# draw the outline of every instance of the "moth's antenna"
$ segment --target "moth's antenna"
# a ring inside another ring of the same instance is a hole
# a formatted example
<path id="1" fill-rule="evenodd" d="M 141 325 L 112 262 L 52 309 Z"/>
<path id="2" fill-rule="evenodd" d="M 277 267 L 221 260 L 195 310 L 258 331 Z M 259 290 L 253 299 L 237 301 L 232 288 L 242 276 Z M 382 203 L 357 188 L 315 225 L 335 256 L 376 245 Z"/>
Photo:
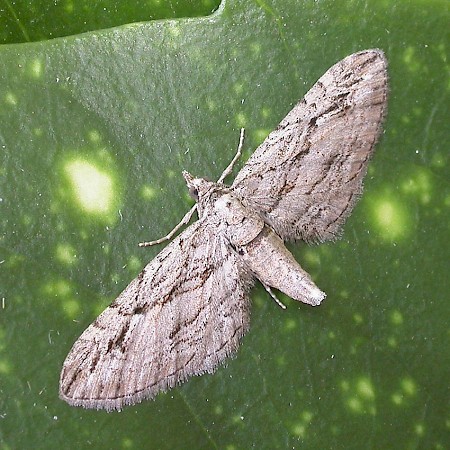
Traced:
<path id="1" fill-rule="evenodd" d="M 244 139 L 244 133 L 245 129 L 241 127 L 240 133 L 240 137 L 238 146 L 236 154 L 228 166 L 223 172 L 219 179 L 218 179 L 217 183 L 222 183 L 227 176 L 232 172 L 234 165 L 238 159 L 239 159 L 242 154 L 242 150 Z"/>
<path id="2" fill-rule="evenodd" d="M 185 215 L 175 228 L 172 230 L 165 236 L 156 240 L 147 242 L 142 242 L 138 244 L 141 247 L 147 247 L 159 244 L 169 240 L 177 233 L 180 228 L 188 224 L 193 214 L 197 208 L 197 204 L 195 204 Z M 242 150 L 244 138 L 244 128 L 241 128 L 240 133 L 240 137 L 238 147 L 236 154 L 231 162 L 221 175 L 217 183 L 222 183 L 225 178 L 232 172 L 234 165 L 239 158 L 242 154 Z"/>
<path id="3" fill-rule="evenodd" d="M 195 204 L 185 215 L 175 228 L 173 229 L 165 236 L 156 240 L 147 242 L 142 242 L 138 244 L 141 247 L 147 247 L 162 243 L 166 241 L 171 239 L 178 231 L 181 227 L 188 224 L 193 214 L 197 208 L 197 204 Z"/>

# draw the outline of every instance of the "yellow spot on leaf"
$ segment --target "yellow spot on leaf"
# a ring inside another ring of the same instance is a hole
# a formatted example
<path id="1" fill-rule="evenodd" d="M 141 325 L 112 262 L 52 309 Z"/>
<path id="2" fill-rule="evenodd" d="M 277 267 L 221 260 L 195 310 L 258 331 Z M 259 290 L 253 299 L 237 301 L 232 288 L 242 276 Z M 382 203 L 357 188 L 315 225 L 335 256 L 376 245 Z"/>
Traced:
<path id="1" fill-rule="evenodd" d="M 392 403 L 397 406 L 401 406 L 402 405 L 404 400 L 403 395 L 402 395 L 399 393 L 393 393 L 391 397 Z"/>
<path id="2" fill-rule="evenodd" d="M 141 194 L 142 198 L 147 199 L 145 200 L 150 200 L 156 197 L 156 190 L 152 187 L 148 185 L 144 185 L 141 189 Z"/>
<path id="3" fill-rule="evenodd" d="M 133 440 L 127 437 L 126 437 L 122 439 L 122 449 L 129 449 L 134 447 L 134 445 Z"/>
<path id="4" fill-rule="evenodd" d="M 354 413 L 376 415 L 375 402 L 375 390 L 372 381 L 367 377 L 363 376 L 351 383 L 347 381 L 341 382 L 341 389 L 343 394 L 345 406 Z"/>
<path id="5" fill-rule="evenodd" d="M 5 375 L 7 375 L 11 373 L 12 369 L 11 363 L 5 359 L 1 359 L 0 362 L 0 374 Z"/>
<path id="6" fill-rule="evenodd" d="M 290 318 L 285 321 L 285 327 L 284 327 L 286 331 L 291 331 L 297 328 L 297 323 L 294 319 Z"/>
<path id="7" fill-rule="evenodd" d="M 364 398 L 369 400 L 373 400 L 375 398 L 375 394 L 373 385 L 371 381 L 367 378 L 361 378 L 357 383 L 357 391 L 360 396 Z"/>
<path id="8" fill-rule="evenodd" d="M 167 29 L 169 33 L 170 33 L 172 37 L 179 37 L 181 33 L 181 30 L 179 26 L 174 23 L 173 21 Z"/>
<path id="9" fill-rule="evenodd" d="M 252 134 L 252 138 L 255 143 L 258 144 L 262 143 L 265 138 L 267 137 L 270 132 L 270 130 L 264 129 L 256 129 Z"/>
<path id="10" fill-rule="evenodd" d="M 390 320 L 393 325 L 401 325 L 403 322 L 403 317 L 400 311 L 396 310 L 396 311 L 391 312 L 390 316 Z"/>
<path id="11" fill-rule="evenodd" d="M 403 192 L 408 195 L 412 195 L 416 197 L 421 203 L 425 205 L 429 204 L 432 198 L 433 189 L 432 186 L 432 182 L 429 174 L 426 170 L 422 169 L 417 169 L 406 181 L 402 183 L 401 187 Z"/>
<path id="12" fill-rule="evenodd" d="M 312 249 L 308 249 L 304 251 L 303 255 L 302 260 L 308 262 L 306 263 L 312 266 L 319 266 L 320 264 L 320 253 Z"/>
<path id="13" fill-rule="evenodd" d="M 354 412 L 361 413 L 363 412 L 363 407 L 361 401 L 356 397 L 351 397 L 347 400 L 347 404 L 348 408 Z"/>
<path id="14" fill-rule="evenodd" d="M 73 13 L 74 9 L 74 5 L 73 2 L 69 1 L 66 1 L 64 8 L 66 13 L 70 14 Z"/>
<path id="15" fill-rule="evenodd" d="M 417 388 L 416 384 L 414 380 L 408 377 L 406 377 L 401 381 L 401 385 L 402 391 L 406 394 L 404 395 L 413 396 L 417 393 Z"/>
<path id="16" fill-rule="evenodd" d="M 66 299 L 62 301 L 62 306 L 65 313 L 70 319 L 72 319 L 76 318 L 79 314 L 80 310 L 80 306 L 78 302 L 76 300 L 72 299 Z"/>
<path id="17" fill-rule="evenodd" d="M 48 295 L 58 296 L 62 297 L 66 297 L 71 294 L 72 290 L 70 284 L 64 280 L 58 279 L 60 280 L 51 281 L 47 283 L 44 287 L 44 292 Z"/>
<path id="18" fill-rule="evenodd" d="M 425 426 L 422 424 L 416 424 L 414 428 L 415 432 L 418 436 L 423 436 L 425 433 Z"/>
<path id="19" fill-rule="evenodd" d="M 89 140 L 93 143 L 97 143 L 101 140 L 101 136 L 99 132 L 96 130 L 91 130 L 88 134 L 88 136 Z"/>
<path id="20" fill-rule="evenodd" d="M 259 56 L 261 53 L 262 48 L 260 43 L 256 42 L 252 42 L 250 45 L 250 49 L 254 56 Z"/>
<path id="21" fill-rule="evenodd" d="M 372 205 L 373 211 L 374 223 L 379 232 L 380 236 L 387 241 L 396 241 L 405 237 L 409 232 L 409 217 L 406 209 L 397 199 L 391 198 L 388 196 L 384 196 L 374 200 Z"/>
<path id="22" fill-rule="evenodd" d="M 310 425 L 313 418 L 313 414 L 309 411 L 306 410 L 301 413 L 299 421 L 293 425 L 292 429 L 292 433 L 297 436 L 301 437 L 305 437 L 308 426 Z"/>
<path id="23" fill-rule="evenodd" d="M 263 119 L 267 119 L 271 114 L 271 110 L 269 108 L 265 107 L 263 107 L 261 111 L 261 116 Z"/>
<path id="24" fill-rule="evenodd" d="M 35 78 L 40 78 L 42 75 L 43 70 L 43 66 L 42 61 L 38 59 L 34 59 L 31 63 L 31 75 Z"/>
<path id="25" fill-rule="evenodd" d="M 80 309 L 78 302 L 74 299 L 73 294 L 73 289 L 70 283 L 63 279 L 56 279 L 47 282 L 42 288 L 43 293 L 48 297 L 52 296 L 59 305 L 61 305 L 62 309 L 68 318 L 72 320 L 76 318 L 79 313 Z"/>
<path id="26" fill-rule="evenodd" d="M 394 337 L 392 336 L 387 339 L 388 346 L 392 348 L 396 348 L 398 345 L 397 339 Z"/>
<path id="27" fill-rule="evenodd" d="M 300 437 L 304 437 L 306 432 L 306 428 L 304 424 L 303 424 L 300 423 L 293 426 L 292 431 L 293 434 Z"/>
<path id="28" fill-rule="evenodd" d="M 5 97 L 5 99 L 6 103 L 12 106 L 16 106 L 18 102 L 17 99 L 17 97 L 12 92 L 8 92 Z"/>
<path id="29" fill-rule="evenodd" d="M 75 250 L 71 245 L 65 244 L 58 244 L 56 248 L 56 257 L 60 262 L 65 264 L 70 265 L 76 262 L 76 255 Z"/>
<path id="30" fill-rule="evenodd" d="M 236 120 L 236 125 L 241 128 L 246 126 L 247 120 L 244 114 L 243 113 L 239 113 L 236 115 L 235 122 Z"/>
<path id="31" fill-rule="evenodd" d="M 71 183 L 77 202 L 81 208 L 90 213 L 103 214 L 107 214 L 111 212 L 111 208 L 113 204 L 113 185 L 112 178 L 106 173 L 102 171 L 94 165 L 86 161 L 80 160 L 75 160 L 67 163 L 65 169 Z"/>
<path id="32" fill-rule="evenodd" d="M 363 319 L 362 315 L 358 313 L 354 313 L 353 315 L 353 319 L 355 323 L 359 325 L 359 324 L 363 323 Z"/>
<path id="33" fill-rule="evenodd" d="M 407 67 L 411 72 L 417 72 L 420 67 L 420 65 L 417 59 L 416 55 L 415 48 L 411 46 L 407 46 L 409 47 L 406 47 L 403 53 L 403 60 Z"/>

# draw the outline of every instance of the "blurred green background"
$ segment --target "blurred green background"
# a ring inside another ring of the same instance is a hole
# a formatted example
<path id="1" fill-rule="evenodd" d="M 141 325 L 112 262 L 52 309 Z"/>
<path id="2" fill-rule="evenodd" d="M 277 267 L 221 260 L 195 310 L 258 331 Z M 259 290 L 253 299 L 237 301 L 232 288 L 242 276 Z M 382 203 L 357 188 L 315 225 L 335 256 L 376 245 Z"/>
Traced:
<path id="1" fill-rule="evenodd" d="M 203 2 L 179 1 L 122 4 L 118 2 L 4 2 L 0 13 L 0 123 L 0 449 L 46 448 L 197 449 L 299 448 L 310 449 L 445 449 L 450 443 L 449 360 L 449 134 L 449 0 L 407 1 L 294 0 Z M 191 206 L 180 170 L 216 179 L 234 155 L 241 127 L 246 127 L 246 158 L 329 66 L 352 52 L 373 47 L 383 48 L 388 58 L 391 92 L 385 130 L 369 168 L 363 197 L 347 223 L 341 241 L 309 247 L 300 243 L 289 246 L 328 297 L 323 306 L 314 309 L 283 298 L 289 308 L 283 312 L 260 287 L 253 290 L 252 326 L 237 355 L 213 375 L 202 376 L 151 400 L 116 414 L 72 408 L 58 399 L 58 381 L 62 362 L 77 337 L 160 249 L 139 249 L 136 243 L 165 235 Z"/>

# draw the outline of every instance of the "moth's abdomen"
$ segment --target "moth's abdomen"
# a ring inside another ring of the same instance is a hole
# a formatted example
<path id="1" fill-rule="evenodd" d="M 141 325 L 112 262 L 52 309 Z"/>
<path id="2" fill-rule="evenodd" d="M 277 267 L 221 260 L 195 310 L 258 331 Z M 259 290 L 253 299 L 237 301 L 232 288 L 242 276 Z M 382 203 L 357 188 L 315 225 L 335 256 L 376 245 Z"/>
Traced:
<path id="1" fill-rule="evenodd" d="M 315 306 L 319 305 L 326 296 L 314 283 L 307 272 L 303 270 L 293 256 L 285 246 L 283 240 L 274 232 L 266 225 L 256 238 L 246 245 L 240 248 L 239 251 L 247 266 L 251 271 L 264 285 L 276 288 L 290 297 L 296 300 Z"/>

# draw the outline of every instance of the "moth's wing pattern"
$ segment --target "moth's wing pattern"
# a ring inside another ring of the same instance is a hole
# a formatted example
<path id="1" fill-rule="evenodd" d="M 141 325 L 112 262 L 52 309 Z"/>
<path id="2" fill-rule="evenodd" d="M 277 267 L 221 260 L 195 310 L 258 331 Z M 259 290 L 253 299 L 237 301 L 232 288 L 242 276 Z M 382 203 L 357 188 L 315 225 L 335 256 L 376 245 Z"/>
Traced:
<path id="1" fill-rule="evenodd" d="M 322 241 L 336 237 L 362 191 L 362 182 L 367 170 L 367 165 L 380 131 L 387 104 L 387 63 L 382 51 L 375 49 L 352 54 L 330 68 L 257 149 L 238 174 L 232 186 L 233 190 L 249 205 L 260 211 L 265 220 L 284 239 L 303 239 L 307 241 Z"/>
<path id="2" fill-rule="evenodd" d="M 75 342 L 63 365 L 60 381 L 60 397 L 74 406 L 112 410 L 149 398 L 183 381 L 191 376 L 214 371 L 220 362 L 237 349 L 240 339 L 249 327 L 249 301 L 246 294 L 250 287 L 252 279 L 236 255 L 208 221 L 198 221 L 189 227 L 161 252 Z"/>

